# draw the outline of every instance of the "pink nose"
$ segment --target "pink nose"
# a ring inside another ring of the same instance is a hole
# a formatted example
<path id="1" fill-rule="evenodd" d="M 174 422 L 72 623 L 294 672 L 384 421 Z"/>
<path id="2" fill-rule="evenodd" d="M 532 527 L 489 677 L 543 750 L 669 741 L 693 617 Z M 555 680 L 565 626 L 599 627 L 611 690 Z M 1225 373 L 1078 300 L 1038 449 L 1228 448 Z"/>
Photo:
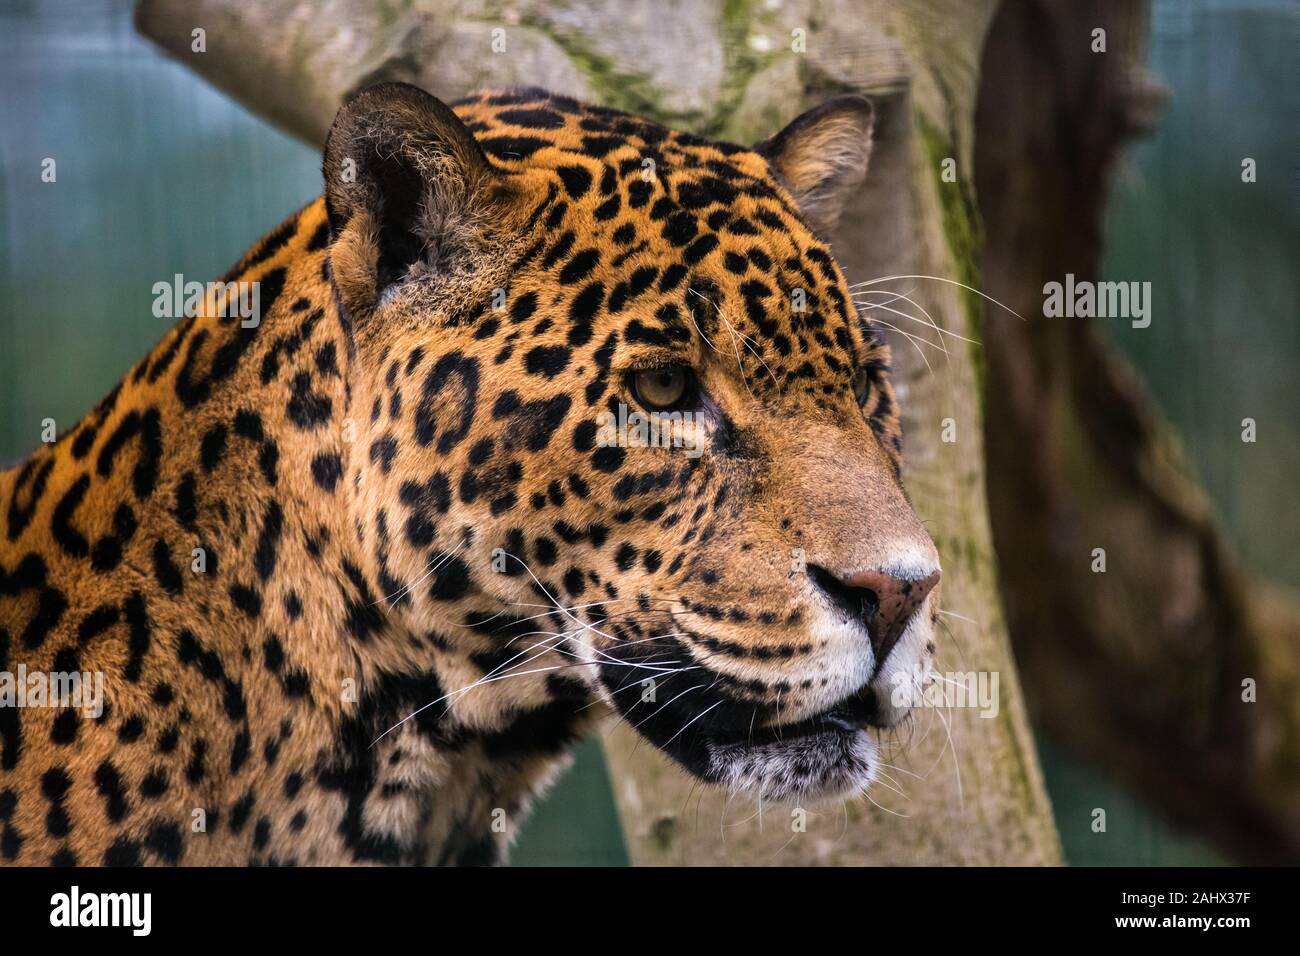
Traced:
<path id="1" fill-rule="evenodd" d="M 851 576 L 843 582 L 850 587 L 872 592 L 875 606 L 874 611 L 868 613 L 866 622 L 878 667 L 885 660 L 904 631 L 912 616 L 939 582 L 941 572 L 936 570 L 924 578 L 917 580 L 909 580 L 881 571 L 864 571 Z"/>

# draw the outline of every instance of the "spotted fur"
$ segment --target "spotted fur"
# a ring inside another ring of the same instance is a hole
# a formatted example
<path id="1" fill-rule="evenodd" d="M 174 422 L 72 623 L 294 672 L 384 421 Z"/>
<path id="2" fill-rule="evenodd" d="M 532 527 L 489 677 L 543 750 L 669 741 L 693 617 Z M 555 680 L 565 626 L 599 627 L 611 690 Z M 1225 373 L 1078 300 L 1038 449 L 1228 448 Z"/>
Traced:
<path id="1" fill-rule="evenodd" d="M 326 193 L 262 239 L 222 281 L 259 282 L 261 321 L 252 329 L 219 314 L 216 298 L 175 326 L 78 425 L 0 477 L 0 671 L 102 672 L 108 706 L 97 719 L 70 709 L 0 708 L 0 862 L 23 864 L 189 864 L 490 863 L 499 860 L 532 798 L 601 717 L 619 716 L 701 778 L 778 799 L 864 787 L 874 769 L 874 748 L 864 731 L 817 723 L 838 700 L 869 699 L 879 724 L 900 716 L 879 694 L 883 675 L 922 656 L 938 597 L 930 597 L 885 663 L 872 654 L 869 617 L 833 582 L 866 567 L 922 576 L 938 562 L 899 484 L 900 430 L 883 341 L 859 317 L 823 234 L 865 171 L 871 113 L 860 98 L 834 100 L 752 150 L 668 130 L 643 119 L 532 90 L 478 94 L 450 108 L 414 88 L 387 84 L 362 93 L 340 112 L 325 152 Z M 673 448 L 601 446 L 596 415 L 637 403 L 627 384 L 635 370 L 677 364 L 696 370 L 698 457 Z"/>

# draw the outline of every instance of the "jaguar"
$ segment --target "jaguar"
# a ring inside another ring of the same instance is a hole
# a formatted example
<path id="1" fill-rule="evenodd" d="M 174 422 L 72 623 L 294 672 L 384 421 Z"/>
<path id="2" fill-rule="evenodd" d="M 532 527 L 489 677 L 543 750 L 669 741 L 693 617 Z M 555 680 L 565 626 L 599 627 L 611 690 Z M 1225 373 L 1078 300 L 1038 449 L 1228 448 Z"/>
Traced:
<path id="1" fill-rule="evenodd" d="M 340 108 L 323 149 L 324 193 L 258 242 L 79 423 L 0 476 L 0 673 L 102 681 L 104 699 L 92 710 L 54 694 L 40 706 L 0 706 L 0 861 L 19 865 L 486 864 L 501 862 L 528 808 L 592 729 L 619 719 L 698 779 L 764 800 L 808 801 L 860 793 L 878 772 L 879 733 L 907 716 L 889 689 L 932 655 L 940 573 L 937 552 L 902 487 L 899 412 L 882 331 L 860 316 L 827 239 L 868 169 L 872 104 L 853 94 L 831 98 L 751 149 L 665 128 L 641 117 L 533 89 L 482 92 L 450 105 L 411 85 L 385 83 L 362 90 Z M 255 288 L 256 316 L 236 307 Z M 634 418 L 655 432 L 607 426 Z"/>

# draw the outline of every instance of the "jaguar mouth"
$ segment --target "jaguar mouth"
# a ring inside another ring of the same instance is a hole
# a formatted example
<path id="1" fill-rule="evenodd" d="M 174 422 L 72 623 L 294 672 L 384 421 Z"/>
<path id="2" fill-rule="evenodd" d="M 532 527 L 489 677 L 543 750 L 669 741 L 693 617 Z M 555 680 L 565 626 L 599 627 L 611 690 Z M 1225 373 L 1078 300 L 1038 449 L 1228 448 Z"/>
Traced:
<path id="1" fill-rule="evenodd" d="M 867 684 L 815 714 L 792 721 L 782 721 L 775 706 L 753 702 L 741 687 L 730 686 L 717 672 L 691 673 L 689 683 L 683 675 L 658 686 L 652 700 L 647 698 L 639 684 L 628 681 L 616 667 L 602 667 L 601 678 L 617 711 L 639 734 L 697 778 L 765 801 L 814 800 L 854 795 L 868 788 L 878 768 L 877 746 L 869 729 L 880 726 L 877 688 Z"/>
<path id="2" fill-rule="evenodd" d="M 868 684 L 823 711 L 798 721 L 786 723 L 772 723 L 759 727 L 729 729 L 723 728 L 712 730 L 708 735 L 713 742 L 722 746 L 763 746 L 796 741 L 800 738 L 824 734 L 852 735 L 869 728 L 884 726 L 877 719 L 876 691 Z"/>

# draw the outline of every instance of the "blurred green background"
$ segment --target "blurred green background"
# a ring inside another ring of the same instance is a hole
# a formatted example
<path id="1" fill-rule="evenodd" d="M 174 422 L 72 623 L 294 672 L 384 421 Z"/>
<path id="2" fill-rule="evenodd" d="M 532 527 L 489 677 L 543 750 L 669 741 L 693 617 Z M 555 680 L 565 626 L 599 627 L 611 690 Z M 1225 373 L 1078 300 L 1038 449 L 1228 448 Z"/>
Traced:
<path id="1" fill-rule="evenodd" d="M 130 0 L 7 0 L 0 9 L 0 411 L 0 466 L 13 463 L 36 445 L 46 417 L 63 430 L 75 422 L 167 328 L 151 314 L 152 284 L 178 273 L 201 280 L 219 276 L 260 235 L 320 192 L 319 155 L 252 116 L 139 38 L 132 29 Z M 1183 437 L 1235 544 L 1253 568 L 1280 581 L 1300 586 L 1300 559 L 1290 523 L 1275 516 L 1296 514 L 1300 445 L 1294 387 L 1300 372 L 1299 278 L 1300 212 L 1293 190 L 1297 152 L 1296 11 L 1289 0 L 1154 0 L 1150 68 L 1173 92 L 1156 134 L 1132 150 L 1113 197 L 1106 234 L 1105 278 L 1153 282 L 1154 318 L 1148 330 L 1114 322 L 1112 330 Z M 1074 864 L 1193 864 L 1223 861 L 1042 739 L 1041 756 L 1067 858 Z M 515 865 L 621 864 L 628 861 L 599 744 L 590 740 L 529 822 L 513 856 Z M 1227 140 L 1257 161 L 1259 182 L 1247 186 L 1202 144 Z M 1240 469 L 1239 422 L 1249 416 L 1259 423 L 1250 469 Z M 1091 808 L 1107 807 L 1108 833 L 1091 833 Z M 57 161 L 57 182 L 40 180 L 46 157 Z"/>

